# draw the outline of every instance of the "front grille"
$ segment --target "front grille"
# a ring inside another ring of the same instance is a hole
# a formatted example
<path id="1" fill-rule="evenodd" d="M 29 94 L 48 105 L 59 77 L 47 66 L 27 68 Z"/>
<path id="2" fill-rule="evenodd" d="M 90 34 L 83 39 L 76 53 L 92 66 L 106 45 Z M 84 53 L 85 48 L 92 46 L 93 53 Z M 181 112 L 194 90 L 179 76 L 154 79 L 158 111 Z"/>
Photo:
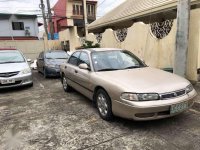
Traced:
<path id="1" fill-rule="evenodd" d="M 164 94 L 161 94 L 160 96 L 162 100 L 173 98 L 179 97 L 185 95 L 186 94 L 186 90 L 184 89 L 182 90 L 176 91 Z"/>
<path id="2" fill-rule="evenodd" d="M 0 77 L 11 77 L 16 75 L 20 72 L 18 71 L 16 72 L 12 72 L 0 73 Z"/>
<path id="3" fill-rule="evenodd" d="M 15 83 L 5 84 L 1 84 L 0 82 L 0 87 L 2 87 L 3 85 L 3 87 L 15 85 L 21 84 L 22 81 L 15 81 Z"/>

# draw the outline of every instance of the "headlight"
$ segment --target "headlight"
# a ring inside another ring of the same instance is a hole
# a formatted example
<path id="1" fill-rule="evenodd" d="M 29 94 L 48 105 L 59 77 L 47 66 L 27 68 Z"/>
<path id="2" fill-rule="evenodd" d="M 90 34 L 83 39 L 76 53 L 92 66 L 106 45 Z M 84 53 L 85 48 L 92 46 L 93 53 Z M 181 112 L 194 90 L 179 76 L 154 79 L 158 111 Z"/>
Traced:
<path id="1" fill-rule="evenodd" d="M 31 72 L 30 68 L 27 68 L 23 70 L 22 69 L 21 74 L 27 74 L 31 73 Z"/>
<path id="2" fill-rule="evenodd" d="M 159 100 L 159 95 L 155 93 L 146 93 L 140 94 L 126 93 L 122 93 L 121 98 L 126 100 L 135 101 L 146 101 L 155 100 Z"/>
<path id="3" fill-rule="evenodd" d="M 159 95 L 155 93 L 150 93 L 146 94 L 137 94 L 139 101 L 144 101 L 155 100 L 159 100 Z"/>
<path id="4" fill-rule="evenodd" d="M 138 98 L 136 94 L 128 93 L 122 93 L 121 95 L 121 99 L 123 99 L 133 101 L 138 101 Z"/>
<path id="5" fill-rule="evenodd" d="M 192 85 L 190 83 L 190 85 L 186 87 L 186 93 L 191 93 L 189 92 L 193 91 L 193 89 L 194 89 Z"/>

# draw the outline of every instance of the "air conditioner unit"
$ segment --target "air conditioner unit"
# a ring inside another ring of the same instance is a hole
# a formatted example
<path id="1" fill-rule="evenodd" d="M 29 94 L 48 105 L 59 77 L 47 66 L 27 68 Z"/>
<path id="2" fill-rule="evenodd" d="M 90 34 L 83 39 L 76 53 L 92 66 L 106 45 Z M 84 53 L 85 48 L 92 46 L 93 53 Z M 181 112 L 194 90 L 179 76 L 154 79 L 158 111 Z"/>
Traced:
<path id="1" fill-rule="evenodd" d="M 30 36 L 30 31 L 29 30 L 25 30 L 25 36 Z"/>

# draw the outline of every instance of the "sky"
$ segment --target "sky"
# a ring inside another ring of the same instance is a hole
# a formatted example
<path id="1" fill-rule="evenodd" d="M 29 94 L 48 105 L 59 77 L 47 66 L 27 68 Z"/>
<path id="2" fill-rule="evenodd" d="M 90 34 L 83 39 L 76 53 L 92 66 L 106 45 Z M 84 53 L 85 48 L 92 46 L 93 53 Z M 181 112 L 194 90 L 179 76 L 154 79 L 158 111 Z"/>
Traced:
<path id="1" fill-rule="evenodd" d="M 32 14 L 36 14 L 40 16 L 41 16 L 41 12 L 39 7 L 40 1 L 41 0 L 0 0 L 0 13 L 19 13 Z M 101 17 L 111 10 L 116 7 L 120 4 L 124 2 L 126 0 L 98 0 L 97 11 L 97 18 Z M 51 6 L 51 7 L 55 5 L 55 3 L 59 0 L 50 0 Z M 42 21 L 43 20 L 39 17 L 38 21 Z M 46 4 L 46 0 L 44 0 L 45 5 Z"/>

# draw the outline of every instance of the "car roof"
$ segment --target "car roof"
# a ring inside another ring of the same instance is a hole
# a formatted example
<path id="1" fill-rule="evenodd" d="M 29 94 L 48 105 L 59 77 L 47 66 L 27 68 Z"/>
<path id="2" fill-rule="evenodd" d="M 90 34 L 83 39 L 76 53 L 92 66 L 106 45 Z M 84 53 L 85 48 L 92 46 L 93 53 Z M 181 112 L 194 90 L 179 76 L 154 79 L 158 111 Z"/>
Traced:
<path id="1" fill-rule="evenodd" d="M 66 52 L 63 50 L 50 50 L 46 51 L 46 53 L 57 52 Z"/>
<path id="2" fill-rule="evenodd" d="M 16 50 L 18 49 L 12 48 L 0 48 L 0 50 Z"/>

